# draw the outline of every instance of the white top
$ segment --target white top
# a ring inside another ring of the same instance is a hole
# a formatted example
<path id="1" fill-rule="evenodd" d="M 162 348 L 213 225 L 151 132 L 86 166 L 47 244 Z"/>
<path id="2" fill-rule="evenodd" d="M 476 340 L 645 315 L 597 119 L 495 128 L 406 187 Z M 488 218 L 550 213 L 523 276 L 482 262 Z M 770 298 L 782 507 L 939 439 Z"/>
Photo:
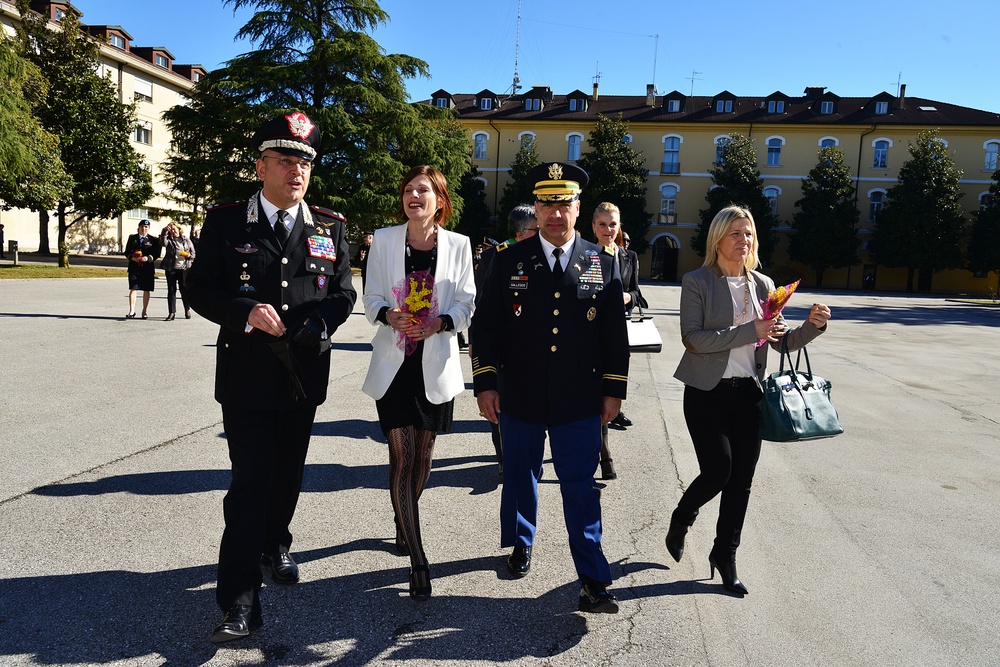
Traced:
<path id="1" fill-rule="evenodd" d="M 737 327 L 748 322 L 752 322 L 757 316 L 758 307 L 753 288 L 750 289 L 749 301 L 745 302 L 747 295 L 746 288 L 747 278 L 745 274 L 741 276 L 726 278 L 733 301 L 733 326 Z M 756 376 L 755 367 L 755 345 L 751 343 L 730 349 L 727 366 L 722 378 L 735 377 L 752 377 Z"/>

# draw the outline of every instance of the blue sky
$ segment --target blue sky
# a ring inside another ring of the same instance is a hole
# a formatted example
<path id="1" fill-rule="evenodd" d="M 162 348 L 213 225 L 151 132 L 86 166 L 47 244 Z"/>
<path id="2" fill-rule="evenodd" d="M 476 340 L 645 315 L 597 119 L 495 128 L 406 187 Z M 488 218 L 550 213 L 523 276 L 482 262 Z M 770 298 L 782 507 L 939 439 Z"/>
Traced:
<path id="1" fill-rule="evenodd" d="M 661 94 L 674 90 L 708 96 L 726 90 L 740 96 L 763 96 L 777 90 L 795 96 L 807 86 L 824 86 L 841 96 L 868 97 L 884 90 L 896 94 L 898 81 L 907 85 L 907 95 L 1000 112 L 1000 80 L 995 63 L 998 0 L 956 0 L 938 4 L 923 0 L 841 0 L 835 3 L 776 0 L 754 3 L 725 0 L 680 3 L 667 0 L 579 0 L 569 3 L 522 0 L 518 69 L 522 86 L 549 85 L 557 95 L 580 89 L 589 93 L 598 71 L 602 94 L 644 95 L 647 83 L 654 83 Z M 428 62 L 432 78 L 410 80 L 407 85 L 412 99 L 419 101 L 441 87 L 453 93 L 475 93 L 487 87 L 500 95 L 510 89 L 514 71 L 518 0 L 384 0 L 381 4 L 391 21 L 373 34 L 386 51 L 416 56 Z M 85 23 L 122 25 L 139 45 L 167 46 L 180 63 L 199 63 L 211 69 L 233 56 L 251 49 L 253 45 L 234 42 L 234 35 L 252 14 L 244 9 L 236 16 L 218 0 L 177 0 L 159 5 L 131 0 L 73 0 Z"/>

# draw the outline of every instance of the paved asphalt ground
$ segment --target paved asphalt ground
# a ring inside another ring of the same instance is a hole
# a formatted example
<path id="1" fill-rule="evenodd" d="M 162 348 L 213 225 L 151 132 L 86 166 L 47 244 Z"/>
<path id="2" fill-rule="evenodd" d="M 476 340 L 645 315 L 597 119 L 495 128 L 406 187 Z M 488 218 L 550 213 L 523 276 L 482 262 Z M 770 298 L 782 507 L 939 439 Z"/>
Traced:
<path id="1" fill-rule="evenodd" d="M 125 277 L 116 280 L 0 280 L 0 665 L 598 665 L 827 666 L 1000 665 L 1000 439 L 998 310 L 935 298 L 800 291 L 785 312 L 799 322 L 811 301 L 826 301 L 834 310 L 829 332 L 811 346 L 814 369 L 831 380 L 846 433 L 832 440 L 763 445 L 738 570 L 751 594 L 742 600 L 726 594 L 707 566 L 718 503 L 707 506 L 691 531 L 682 563 L 670 560 L 663 543 L 670 511 L 698 469 L 681 413 L 682 386 L 671 376 L 681 353 L 677 322 L 678 286 L 643 286 L 666 345 L 662 354 L 633 356 L 627 411 L 636 425 L 611 437 L 619 477 L 603 490 L 606 553 L 613 564 L 621 614 L 586 615 L 575 612 L 577 593 L 554 476 L 547 462 L 535 562 L 528 578 L 512 581 L 506 576 L 497 523 L 499 492 L 488 432 L 469 391 L 457 399 L 454 432 L 438 438 L 435 468 L 420 508 L 435 593 L 420 604 L 407 597 L 407 560 L 394 555 L 386 455 L 372 400 L 360 393 L 373 331 L 357 310 L 336 335 L 330 398 L 319 410 L 294 529 L 302 582 L 290 588 L 268 585 L 262 593 L 265 627 L 249 639 L 216 648 L 207 638 L 220 617 L 212 593 L 228 464 L 219 408 L 212 398 L 215 327 L 199 317 L 166 323 L 165 286 L 158 280 L 149 321 L 128 321 Z"/>

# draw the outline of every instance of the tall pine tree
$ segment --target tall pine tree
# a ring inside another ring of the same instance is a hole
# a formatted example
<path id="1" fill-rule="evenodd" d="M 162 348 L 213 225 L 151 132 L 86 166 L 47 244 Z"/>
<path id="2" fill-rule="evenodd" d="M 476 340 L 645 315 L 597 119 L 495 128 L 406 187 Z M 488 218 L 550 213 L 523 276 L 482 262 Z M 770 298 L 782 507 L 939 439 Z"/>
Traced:
<path id="1" fill-rule="evenodd" d="M 959 200 L 963 195 L 959 183 L 964 172 L 957 168 L 943 141 L 937 135 L 937 131 L 926 131 L 919 134 L 909 148 L 911 158 L 900 167 L 898 183 L 888 190 L 883 208 L 876 219 L 872 245 L 876 262 L 887 267 L 907 267 L 907 291 L 913 291 L 913 278 L 917 271 L 932 272 L 936 270 L 958 268 L 962 262 L 961 240 L 965 221 Z"/>
<path id="2" fill-rule="evenodd" d="M 720 160 L 709 170 L 715 185 L 705 196 L 709 207 L 700 211 L 701 219 L 698 233 L 692 238 L 691 247 L 704 257 L 708 229 L 712 219 L 723 208 L 731 204 L 741 205 L 749 209 L 754 219 L 758 237 L 760 258 L 765 265 L 769 264 L 778 240 L 773 230 L 779 224 L 770 202 L 763 193 L 763 185 L 757 165 L 756 153 L 752 141 L 747 137 L 735 132 L 721 150 Z"/>
<path id="3" fill-rule="evenodd" d="M 842 151 L 833 147 L 820 148 L 817 163 L 802 182 L 802 198 L 796 202 L 797 211 L 793 219 L 795 233 L 790 236 L 789 253 L 791 259 L 807 264 L 815 271 L 816 287 L 822 287 L 824 271 L 829 267 L 840 268 L 858 263 L 857 249 L 858 245 L 856 227 L 860 216 L 854 201 L 854 185 Z"/>
<path id="4" fill-rule="evenodd" d="M 248 164 L 255 155 L 246 146 L 260 119 L 293 109 L 304 111 L 323 132 L 312 172 L 308 201 L 341 211 L 349 217 L 352 233 L 394 224 L 391 215 L 398 204 L 398 181 L 411 166 L 427 163 L 443 171 L 456 204 L 455 222 L 463 204 L 456 191 L 470 162 L 468 138 L 449 110 L 409 102 L 404 83 L 409 78 L 428 75 L 426 62 L 404 54 L 387 54 L 368 33 L 389 19 L 375 0 L 224 0 L 235 10 L 251 7 L 256 12 L 236 35 L 254 44 L 254 50 L 235 58 L 195 88 L 191 113 L 171 113 L 171 129 L 185 137 L 187 143 L 175 145 L 176 159 L 169 167 L 175 187 L 190 199 L 197 184 L 197 172 L 207 173 L 220 156 L 200 153 L 197 138 L 226 144 L 220 148 L 221 158 Z M 222 174 L 214 178 L 208 189 L 219 196 L 231 189 Z M 216 110 L 232 107 L 223 118 L 229 129 L 221 130 Z M 247 187 L 238 196 L 247 197 Z"/>
<path id="5" fill-rule="evenodd" d="M 582 154 L 577 164 L 587 172 L 590 178 L 589 186 L 583 190 L 580 220 L 584 223 L 577 226 L 584 234 L 589 233 L 593 213 L 599 203 L 606 201 L 613 203 L 620 209 L 622 227 L 629 235 L 631 240 L 630 249 L 638 253 L 643 253 L 648 246 L 646 235 L 649 229 L 651 217 L 646 211 L 646 179 L 649 171 L 644 168 L 644 159 L 626 138 L 629 131 L 629 124 L 620 117 L 614 118 L 599 115 L 587 143 L 591 149 Z"/>
<path id="6" fill-rule="evenodd" d="M 994 300 L 1000 292 L 1000 169 L 992 174 L 993 181 L 983 207 L 975 213 L 967 250 L 968 268 L 972 271 L 995 272 L 998 277 L 997 287 L 993 290 Z"/>

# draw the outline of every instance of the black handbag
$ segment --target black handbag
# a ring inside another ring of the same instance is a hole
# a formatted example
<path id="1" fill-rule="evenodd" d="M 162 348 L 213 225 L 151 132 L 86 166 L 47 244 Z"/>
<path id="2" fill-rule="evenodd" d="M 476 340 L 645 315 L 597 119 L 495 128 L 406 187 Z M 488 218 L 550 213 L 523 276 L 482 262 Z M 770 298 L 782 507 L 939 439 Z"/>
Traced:
<path id="1" fill-rule="evenodd" d="M 844 429 L 840 423 L 838 414 L 831 400 L 831 382 L 812 373 L 806 347 L 800 349 L 793 367 L 787 345 L 787 339 L 783 339 L 779 371 L 770 375 L 764 382 L 761 409 L 761 419 L 760 434 L 762 439 L 775 442 L 785 442 L 830 437 L 842 433 Z M 806 371 L 799 370 L 799 364 L 804 355 Z M 784 370 L 786 357 L 788 361 L 788 370 Z"/>

